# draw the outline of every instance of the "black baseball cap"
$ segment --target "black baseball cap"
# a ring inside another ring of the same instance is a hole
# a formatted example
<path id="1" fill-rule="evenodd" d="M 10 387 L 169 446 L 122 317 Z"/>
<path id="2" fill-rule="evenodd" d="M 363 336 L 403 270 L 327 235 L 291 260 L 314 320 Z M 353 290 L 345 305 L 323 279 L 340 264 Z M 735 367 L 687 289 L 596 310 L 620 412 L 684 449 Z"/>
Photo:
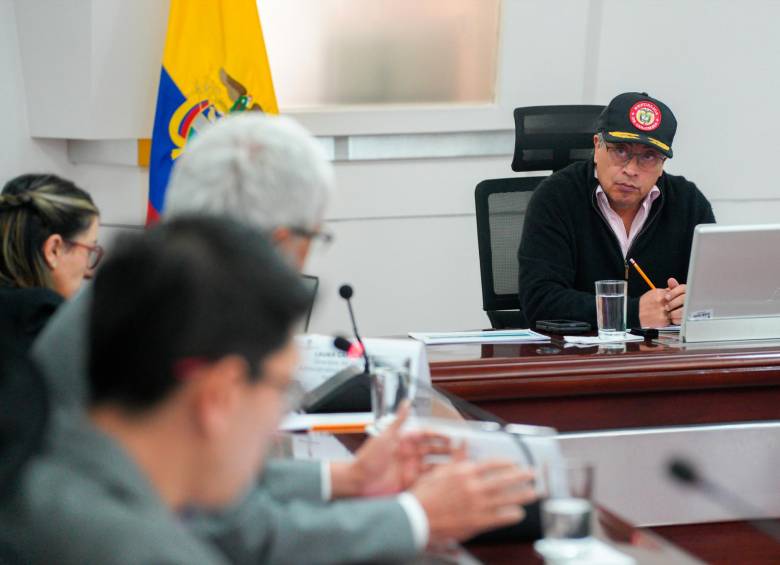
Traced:
<path id="1" fill-rule="evenodd" d="M 673 156 L 672 144 L 677 128 L 677 120 L 669 107 L 661 101 L 651 97 L 646 93 L 628 92 L 616 96 L 602 112 L 598 118 L 596 131 L 602 134 L 606 141 L 614 143 L 640 143 L 653 148 L 670 158 Z"/>

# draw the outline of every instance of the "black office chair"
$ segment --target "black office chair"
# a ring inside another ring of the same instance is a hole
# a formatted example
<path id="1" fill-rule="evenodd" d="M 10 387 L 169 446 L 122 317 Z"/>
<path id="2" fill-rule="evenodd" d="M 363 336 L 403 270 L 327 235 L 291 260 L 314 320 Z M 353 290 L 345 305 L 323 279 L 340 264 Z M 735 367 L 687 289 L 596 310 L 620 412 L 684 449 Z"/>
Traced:
<path id="1" fill-rule="evenodd" d="M 544 177 L 519 177 L 517 178 L 491 179 L 480 182 L 475 189 L 475 197 L 483 302 L 483 308 L 486 312 L 494 329 L 526 327 L 526 320 L 520 308 L 518 298 L 519 269 L 517 258 L 517 251 L 520 242 L 525 214 L 532 192 Z"/>
<path id="2" fill-rule="evenodd" d="M 483 307 L 495 329 L 527 327 L 527 321 L 518 302 L 519 270 L 517 257 L 526 209 L 534 189 L 548 174 L 537 176 L 491 179 L 480 182 L 475 189 L 476 214 L 483 301 Z M 591 158 L 596 119 L 604 107 L 592 105 L 540 106 L 514 109 L 516 130 L 515 147 L 512 169 L 517 172 L 540 171 L 556 171 L 574 162 Z"/>

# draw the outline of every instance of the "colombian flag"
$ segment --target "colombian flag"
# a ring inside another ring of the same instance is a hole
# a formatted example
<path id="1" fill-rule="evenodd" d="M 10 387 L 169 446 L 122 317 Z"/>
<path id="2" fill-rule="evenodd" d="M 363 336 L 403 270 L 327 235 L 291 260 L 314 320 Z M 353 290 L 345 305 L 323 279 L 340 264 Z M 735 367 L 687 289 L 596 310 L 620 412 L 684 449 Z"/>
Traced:
<path id="1" fill-rule="evenodd" d="M 147 216 L 147 225 L 156 221 L 162 213 L 166 189 L 173 164 L 189 140 L 204 127 L 229 113 L 245 111 L 260 111 L 276 114 L 278 109 L 256 4 L 256 0 L 171 0 L 167 34 L 159 86 L 151 149 L 149 196 Z"/>

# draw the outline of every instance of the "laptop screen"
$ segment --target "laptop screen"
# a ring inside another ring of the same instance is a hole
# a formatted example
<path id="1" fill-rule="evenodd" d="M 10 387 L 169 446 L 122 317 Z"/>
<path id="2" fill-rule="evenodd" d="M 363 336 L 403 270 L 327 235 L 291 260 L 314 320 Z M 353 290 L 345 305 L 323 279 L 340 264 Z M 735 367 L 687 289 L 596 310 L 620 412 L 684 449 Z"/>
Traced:
<path id="1" fill-rule="evenodd" d="M 302 333 L 308 333 L 312 314 L 318 290 L 319 282 L 319 277 L 303 274 L 302 279 L 303 283 L 310 292 L 310 301 L 308 310 L 304 322 Z"/>

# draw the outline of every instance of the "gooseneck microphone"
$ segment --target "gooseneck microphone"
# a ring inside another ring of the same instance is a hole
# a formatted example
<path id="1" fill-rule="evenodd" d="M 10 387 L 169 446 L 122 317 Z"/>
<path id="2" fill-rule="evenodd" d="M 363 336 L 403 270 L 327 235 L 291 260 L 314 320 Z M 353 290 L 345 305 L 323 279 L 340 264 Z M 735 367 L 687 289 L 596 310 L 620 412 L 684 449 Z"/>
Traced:
<path id="1" fill-rule="evenodd" d="M 757 530 L 770 537 L 776 542 L 780 544 L 780 525 L 775 521 L 753 519 L 749 517 L 761 516 L 764 512 L 734 492 L 715 483 L 700 474 L 693 464 L 683 459 L 678 458 L 672 460 L 668 463 L 667 470 L 670 476 L 679 483 L 697 490 L 726 510 L 745 516 L 744 520 Z"/>
<path id="2" fill-rule="evenodd" d="M 332 376 L 305 396 L 303 404 L 305 411 L 309 413 L 325 413 L 366 412 L 372 410 L 371 395 L 371 364 L 361 337 L 358 331 L 351 300 L 354 293 L 352 286 L 345 284 L 339 288 L 339 294 L 347 303 L 350 319 L 357 343 L 353 343 L 343 337 L 336 337 L 332 343 L 335 348 L 344 352 L 351 358 L 363 357 L 364 365 L 362 370 L 352 364 Z"/>
<path id="3" fill-rule="evenodd" d="M 362 350 L 364 361 L 364 371 L 366 374 L 370 374 L 370 361 L 368 356 L 362 339 L 358 331 L 356 320 L 352 306 L 351 299 L 354 293 L 352 285 L 344 284 L 339 289 L 339 295 L 346 301 L 354 335 Z"/>
<path id="4" fill-rule="evenodd" d="M 415 384 L 419 389 L 424 390 L 434 395 L 438 395 L 448 400 L 461 413 L 478 421 L 485 421 L 497 423 L 504 430 L 509 424 L 509 422 L 483 409 L 478 406 L 443 389 L 437 389 L 432 386 L 420 381 Z M 355 345 L 341 335 L 334 339 L 333 346 L 337 349 L 351 356 L 355 350 Z M 518 440 L 518 444 L 526 457 L 530 466 L 534 463 L 534 456 L 526 444 L 520 439 L 513 435 Z"/>

